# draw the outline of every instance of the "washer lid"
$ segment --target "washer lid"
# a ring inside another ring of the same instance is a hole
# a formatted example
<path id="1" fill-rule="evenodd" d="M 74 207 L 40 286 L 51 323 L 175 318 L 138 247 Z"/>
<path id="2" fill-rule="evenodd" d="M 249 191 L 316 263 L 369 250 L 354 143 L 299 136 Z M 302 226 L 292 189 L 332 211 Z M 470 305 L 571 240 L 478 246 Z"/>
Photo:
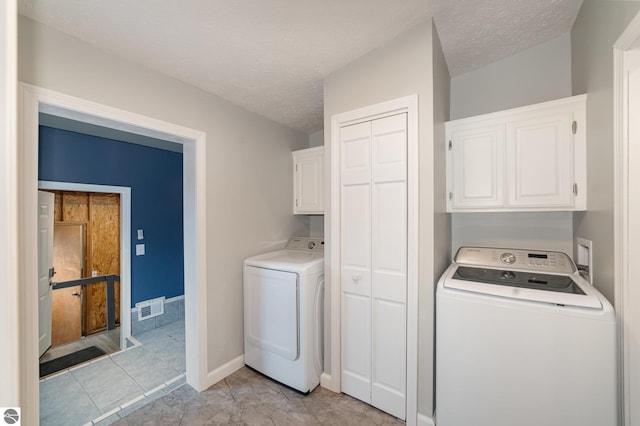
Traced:
<path id="1" fill-rule="evenodd" d="M 259 255 L 246 259 L 244 263 L 247 266 L 251 266 L 274 270 L 289 271 L 306 274 L 307 273 L 315 273 L 324 269 L 324 254 L 320 252 L 289 250 L 280 250 Z"/>
<path id="2" fill-rule="evenodd" d="M 562 274 L 564 275 L 538 273 L 530 271 L 504 270 L 488 268 L 481 268 L 457 265 L 443 285 L 446 288 L 514 299 L 596 309 L 603 309 L 602 304 L 598 296 L 589 286 L 584 284 L 579 276 Z"/>

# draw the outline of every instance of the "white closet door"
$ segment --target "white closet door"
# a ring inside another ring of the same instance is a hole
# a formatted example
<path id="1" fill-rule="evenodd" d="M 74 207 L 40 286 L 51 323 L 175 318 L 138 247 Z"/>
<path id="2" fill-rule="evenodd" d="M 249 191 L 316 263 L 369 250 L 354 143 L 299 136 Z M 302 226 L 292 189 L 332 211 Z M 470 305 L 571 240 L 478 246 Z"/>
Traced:
<path id="1" fill-rule="evenodd" d="M 366 122 L 341 129 L 341 156 L 341 266 L 342 302 L 342 391 L 371 404 L 371 237 L 371 124 Z"/>
<path id="2" fill-rule="evenodd" d="M 406 414 L 406 349 L 407 223 L 407 155 L 406 114 L 401 114 L 341 128 L 341 249 L 342 309 L 342 391 L 403 419 Z"/>
<path id="3" fill-rule="evenodd" d="M 405 418 L 406 396 L 406 299 L 407 277 L 407 154 L 406 115 L 402 114 L 372 121 L 372 302 L 372 405 L 401 418 Z"/>

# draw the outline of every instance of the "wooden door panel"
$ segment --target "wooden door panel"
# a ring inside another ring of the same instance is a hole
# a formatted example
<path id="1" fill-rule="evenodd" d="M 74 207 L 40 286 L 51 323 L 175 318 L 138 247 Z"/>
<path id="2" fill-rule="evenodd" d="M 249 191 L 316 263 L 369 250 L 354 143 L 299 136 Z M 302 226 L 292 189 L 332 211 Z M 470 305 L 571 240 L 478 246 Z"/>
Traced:
<path id="1" fill-rule="evenodd" d="M 52 303 L 52 346 L 63 344 L 78 340 L 82 337 L 82 319 L 81 286 L 77 286 L 68 288 L 53 290 Z"/>
<path id="2" fill-rule="evenodd" d="M 83 277 L 85 259 L 84 250 L 85 228 L 84 224 L 56 224 L 54 230 L 53 263 L 54 267 L 57 272 L 54 278 L 56 282 L 62 282 L 79 279 Z M 80 339 L 82 335 L 82 286 L 77 286 L 69 288 L 54 290 L 52 297 L 52 346 L 59 345 Z"/>
<path id="3" fill-rule="evenodd" d="M 97 275 L 120 274 L 120 202 L 118 194 L 105 194 L 91 193 L 90 198 L 90 239 L 91 243 L 90 252 L 90 271 L 97 271 Z M 85 291 L 85 334 L 91 334 L 105 329 L 107 325 L 106 308 L 106 283 L 101 283 L 88 286 Z M 115 291 L 115 299 L 116 324 L 120 323 L 119 312 L 120 308 L 119 299 L 119 283 L 117 283 Z"/>

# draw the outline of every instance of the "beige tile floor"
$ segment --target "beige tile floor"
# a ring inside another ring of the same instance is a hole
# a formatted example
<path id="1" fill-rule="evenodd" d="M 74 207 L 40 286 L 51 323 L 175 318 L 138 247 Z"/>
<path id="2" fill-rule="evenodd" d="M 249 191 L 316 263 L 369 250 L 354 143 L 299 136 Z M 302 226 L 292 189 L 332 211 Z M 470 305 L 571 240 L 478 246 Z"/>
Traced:
<path id="1" fill-rule="evenodd" d="M 306 396 L 277 383 L 248 368 L 244 367 L 205 391 L 198 393 L 189 386 L 184 385 L 120 419 L 114 425 L 182 425 L 186 426 L 207 425 L 385 425 L 404 425 L 401 421 L 368 405 L 346 395 L 334 393 L 319 387 Z"/>

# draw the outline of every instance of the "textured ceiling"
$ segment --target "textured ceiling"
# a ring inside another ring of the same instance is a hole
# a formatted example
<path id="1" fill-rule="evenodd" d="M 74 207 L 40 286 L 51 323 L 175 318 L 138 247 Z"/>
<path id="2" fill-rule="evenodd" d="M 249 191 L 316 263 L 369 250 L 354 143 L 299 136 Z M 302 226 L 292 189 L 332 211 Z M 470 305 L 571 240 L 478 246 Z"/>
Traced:
<path id="1" fill-rule="evenodd" d="M 69 34 L 119 56 L 139 63 L 226 99 L 249 110 L 296 129 L 309 133 L 322 128 L 322 84 L 325 76 L 358 57 L 386 43 L 408 29 L 433 17 L 439 32 L 451 76 L 462 74 L 570 31 L 583 0 L 226 0 L 18 0 L 21 14 Z"/>

